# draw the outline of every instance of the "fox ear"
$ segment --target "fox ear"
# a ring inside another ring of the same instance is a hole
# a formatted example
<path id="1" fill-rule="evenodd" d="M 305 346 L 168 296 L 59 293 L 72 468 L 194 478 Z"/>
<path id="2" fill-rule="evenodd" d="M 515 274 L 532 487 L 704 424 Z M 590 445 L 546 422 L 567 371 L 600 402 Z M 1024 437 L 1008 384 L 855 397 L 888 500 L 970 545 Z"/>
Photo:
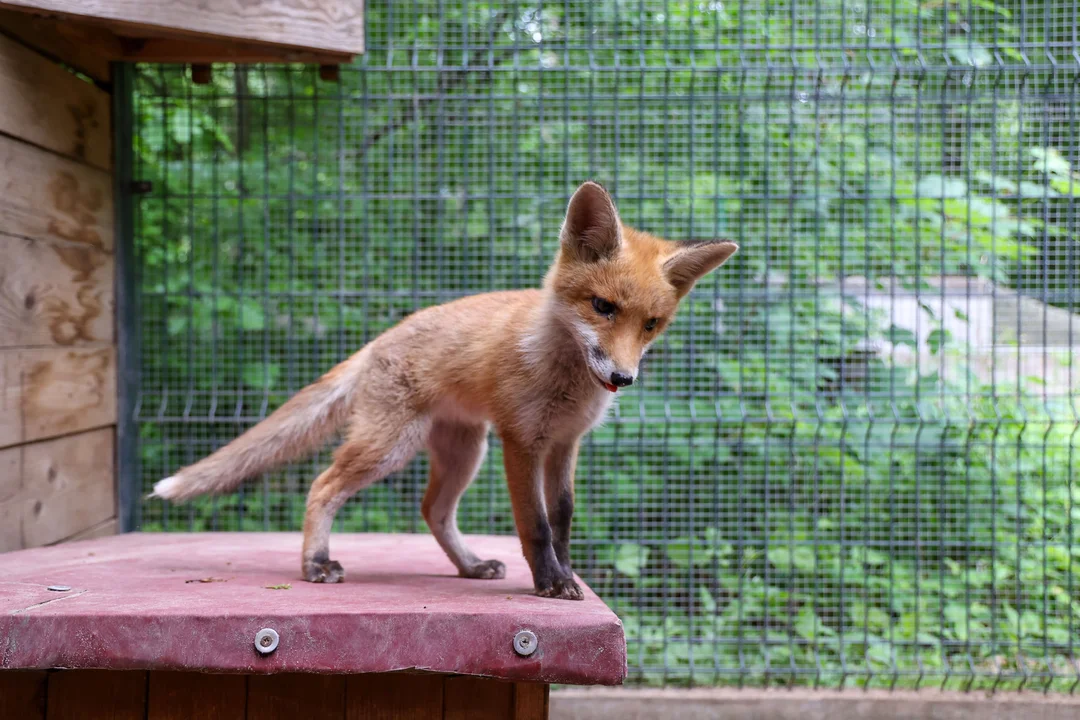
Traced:
<path id="1" fill-rule="evenodd" d="M 617 211 L 607 191 L 599 184 L 590 181 L 582 184 L 570 199 L 560 235 L 561 246 L 566 253 L 582 262 L 589 263 L 613 257 L 618 251 L 621 241 L 621 225 Z"/>
<path id="2" fill-rule="evenodd" d="M 680 299 L 687 294 L 698 280 L 724 263 L 739 249 L 735 243 L 724 241 L 695 242 L 679 243 L 675 252 L 664 262 L 663 270 L 669 282 L 675 287 Z"/>

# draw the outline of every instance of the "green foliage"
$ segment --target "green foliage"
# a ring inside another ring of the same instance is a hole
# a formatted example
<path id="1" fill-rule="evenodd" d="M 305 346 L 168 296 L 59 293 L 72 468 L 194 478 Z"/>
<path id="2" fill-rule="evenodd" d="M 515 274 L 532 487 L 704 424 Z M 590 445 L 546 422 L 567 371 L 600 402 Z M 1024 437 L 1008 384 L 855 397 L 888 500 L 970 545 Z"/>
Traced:
<path id="1" fill-rule="evenodd" d="M 155 189 L 137 201 L 142 361 L 142 459 L 146 484 L 211 451 L 372 337 L 419 307 L 476 291 L 536 285 L 552 255 L 567 194 L 587 176 L 612 188 L 625 221 L 675 239 L 726 236 L 741 242 L 740 255 L 695 291 L 609 423 L 594 432 L 581 450 L 574 553 L 578 569 L 624 619 L 634 680 L 647 683 L 916 684 L 921 673 L 986 684 L 1049 672 L 1072 682 L 1080 614 L 1080 488 L 1073 486 L 1078 440 L 1075 400 L 1023 379 L 991 379 L 971 362 L 971 347 L 926 305 L 925 357 L 910 363 L 864 350 L 884 345 L 918 351 L 917 333 L 839 287 L 856 275 L 869 287 L 933 298 L 932 278 L 949 274 L 1021 288 L 1033 283 L 1068 311 L 1076 225 L 1070 214 L 1080 177 L 1064 147 L 1075 142 L 1075 121 L 1032 116 L 1053 100 L 1055 75 L 1031 69 L 1022 93 L 994 57 L 1016 62 L 1020 21 L 1011 3 L 895 2 L 887 17 L 822 0 L 816 18 L 754 3 L 575 2 L 539 7 L 422 2 L 368 7 L 369 51 L 336 87 L 304 67 L 216 68 L 210 86 L 192 85 L 184 68 L 139 68 L 136 103 L 136 172 Z M 272 475 L 238 495 L 171 509 L 150 502 L 142 508 L 144 529 L 299 529 L 313 462 Z M 342 531 L 417 531 L 425 468 L 421 461 L 347 505 L 337 520 Z M 468 531 L 513 531 L 497 443 L 461 511 Z M 1028 48 L 1054 41 L 1029 9 Z M 943 48 L 954 68 L 977 68 L 975 76 L 922 68 L 946 62 L 927 50 Z"/>

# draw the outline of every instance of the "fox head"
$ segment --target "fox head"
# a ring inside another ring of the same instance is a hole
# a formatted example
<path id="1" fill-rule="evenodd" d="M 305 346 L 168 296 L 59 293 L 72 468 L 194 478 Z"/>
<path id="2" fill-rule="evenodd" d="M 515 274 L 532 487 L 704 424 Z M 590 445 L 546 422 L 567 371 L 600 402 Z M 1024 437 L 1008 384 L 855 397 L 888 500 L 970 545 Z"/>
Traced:
<path id="1" fill-rule="evenodd" d="M 560 233 L 560 250 L 545 280 L 545 288 L 552 293 L 559 319 L 570 328 L 598 382 L 611 392 L 634 383 L 643 354 L 671 322 L 679 304 L 698 280 L 725 262 L 739 249 L 734 243 L 721 241 L 670 242 L 623 225 L 608 192 L 599 184 L 587 181 L 572 195 Z"/>

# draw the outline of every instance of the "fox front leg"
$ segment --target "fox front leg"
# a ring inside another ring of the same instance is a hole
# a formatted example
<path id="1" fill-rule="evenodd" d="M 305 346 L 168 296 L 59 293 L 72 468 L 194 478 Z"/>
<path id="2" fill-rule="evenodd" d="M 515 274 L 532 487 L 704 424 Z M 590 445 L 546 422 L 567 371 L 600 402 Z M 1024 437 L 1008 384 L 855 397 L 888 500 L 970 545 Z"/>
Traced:
<path id="1" fill-rule="evenodd" d="M 568 568 L 564 568 L 556 554 L 553 542 L 553 535 L 545 505 L 543 462 L 541 454 L 532 447 L 509 438 L 504 438 L 504 462 L 514 516 L 523 551 L 532 572 L 535 591 L 538 596 L 563 599 L 582 600 L 584 596 Z"/>
<path id="2" fill-rule="evenodd" d="M 547 512 L 552 532 L 552 543 L 557 560 L 564 571 L 571 577 L 573 576 L 570 555 L 571 526 L 574 509 L 574 493 L 575 471 L 579 445 L 579 439 L 570 442 L 557 444 L 550 449 L 545 462 L 544 488 Z"/>

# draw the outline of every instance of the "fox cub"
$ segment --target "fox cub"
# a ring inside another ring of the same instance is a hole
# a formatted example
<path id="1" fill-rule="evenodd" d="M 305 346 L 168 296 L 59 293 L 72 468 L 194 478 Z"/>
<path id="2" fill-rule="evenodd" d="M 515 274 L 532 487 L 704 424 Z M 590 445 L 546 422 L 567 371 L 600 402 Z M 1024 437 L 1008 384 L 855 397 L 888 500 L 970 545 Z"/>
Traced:
<path id="1" fill-rule="evenodd" d="M 421 512 L 439 544 L 464 578 L 502 578 L 506 567 L 499 560 L 478 558 L 467 546 L 455 520 L 459 500 L 480 467 L 486 451 L 489 426 L 493 424 L 503 443 L 505 471 L 516 526 L 538 596 L 578 600 L 584 598 L 572 572 L 569 552 L 576 458 L 581 437 L 603 419 L 615 392 L 634 383 L 643 354 L 671 322 L 678 305 L 699 279 L 725 262 L 738 249 L 734 243 L 719 241 L 680 243 L 666 241 L 622 224 L 609 194 L 601 185 L 587 181 L 572 194 L 560 233 L 560 248 L 540 288 L 475 295 L 419 311 L 391 328 L 290 399 L 267 418 L 212 455 L 155 484 L 153 496 L 181 502 L 205 493 L 229 492 L 246 479 L 321 448 L 339 429 L 345 435 L 332 464 L 314 481 L 307 500 L 302 557 L 302 576 L 310 582 L 337 583 L 345 577 L 341 564 L 329 558 L 329 537 L 334 516 L 350 496 L 405 466 L 422 447 L 430 455 L 430 477 Z"/>

